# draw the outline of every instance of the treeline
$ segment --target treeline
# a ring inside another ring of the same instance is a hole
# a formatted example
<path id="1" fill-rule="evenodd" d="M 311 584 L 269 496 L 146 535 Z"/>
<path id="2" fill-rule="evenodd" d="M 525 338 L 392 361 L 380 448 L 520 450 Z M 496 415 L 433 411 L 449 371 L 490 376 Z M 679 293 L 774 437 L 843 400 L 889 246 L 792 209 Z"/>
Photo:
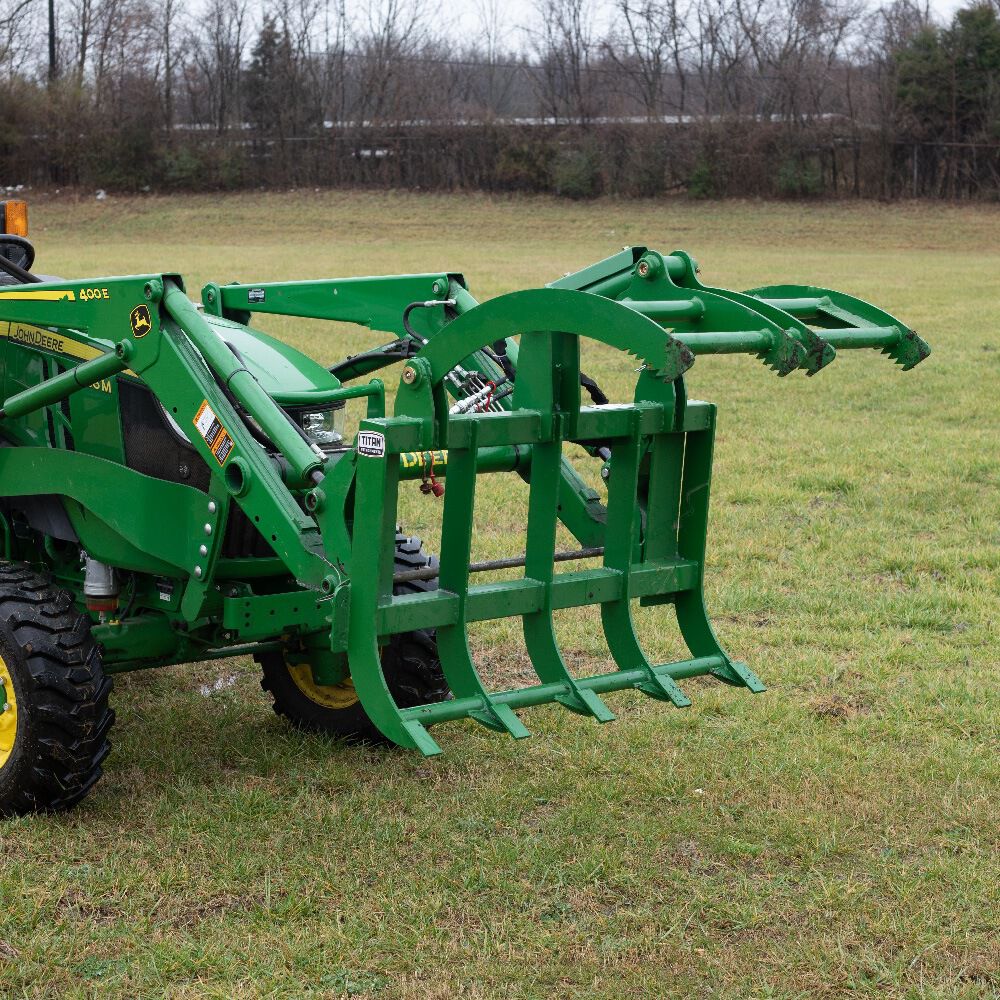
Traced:
<path id="1" fill-rule="evenodd" d="M 551 191 L 576 198 L 608 193 L 649 196 L 676 191 L 704 195 L 1000 198 L 1000 0 L 979 0 L 942 25 L 913 0 L 894 0 L 874 10 L 858 0 L 537 0 L 527 24 L 511 24 L 502 0 L 481 0 L 460 17 L 423 0 L 268 0 L 262 9 L 246 0 L 57 0 L 54 20 L 44 0 L 0 0 L 0 184 L 170 190 L 352 185 L 445 189 Z"/>

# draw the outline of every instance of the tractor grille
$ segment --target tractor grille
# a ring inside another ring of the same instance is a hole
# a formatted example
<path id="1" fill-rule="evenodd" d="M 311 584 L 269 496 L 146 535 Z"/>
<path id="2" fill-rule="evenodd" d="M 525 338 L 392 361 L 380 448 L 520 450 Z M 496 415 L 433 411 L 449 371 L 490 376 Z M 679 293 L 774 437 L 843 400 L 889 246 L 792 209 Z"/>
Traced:
<path id="1" fill-rule="evenodd" d="M 172 428 L 148 387 L 119 378 L 118 383 L 126 463 L 129 468 L 151 477 L 190 486 L 207 493 L 210 481 L 209 467 L 195 449 Z M 222 550 L 223 558 L 269 557 L 275 553 L 238 506 L 231 503 Z"/>
<path id="2" fill-rule="evenodd" d="M 158 479 L 186 484 L 207 493 L 209 487 L 210 471 L 206 463 L 193 447 L 170 427 L 152 392 L 143 386 L 119 378 L 118 383 L 123 429 L 126 464 L 134 470 Z"/>

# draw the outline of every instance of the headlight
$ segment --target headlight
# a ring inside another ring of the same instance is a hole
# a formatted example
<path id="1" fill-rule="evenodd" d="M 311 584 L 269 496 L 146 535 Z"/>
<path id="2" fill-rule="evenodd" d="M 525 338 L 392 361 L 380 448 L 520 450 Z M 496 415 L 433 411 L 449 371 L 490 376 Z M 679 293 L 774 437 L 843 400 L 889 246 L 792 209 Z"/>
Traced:
<path id="1" fill-rule="evenodd" d="M 330 447 L 340 444 L 344 438 L 346 408 L 342 403 L 341 406 L 320 411 L 302 411 L 301 416 L 301 427 L 313 442 L 321 447 Z"/>

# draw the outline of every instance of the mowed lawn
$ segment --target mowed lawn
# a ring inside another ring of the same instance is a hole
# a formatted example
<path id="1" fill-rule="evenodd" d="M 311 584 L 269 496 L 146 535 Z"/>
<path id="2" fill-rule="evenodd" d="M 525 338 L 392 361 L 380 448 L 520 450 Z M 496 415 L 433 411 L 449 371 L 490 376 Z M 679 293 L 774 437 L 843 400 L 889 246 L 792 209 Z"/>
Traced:
<path id="1" fill-rule="evenodd" d="M 770 687 L 760 696 L 705 681 L 684 684 L 695 704 L 682 712 L 630 692 L 607 697 L 619 720 L 603 727 L 553 706 L 523 713 L 534 738 L 517 744 L 466 722 L 436 729 L 442 758 L 339 745 L 291 732 L 271 712 L 249 659 L 125 676 L 116 680 L 114 748 L 96 792 L 72 815 L 23 819 L 0 826 L 0 997 L 374 997 L 390 1000 L 668 997 L 755 998 L 855 997 L 958 998 L 1000 997 L 1000 209 L 981 207 L 522 200 L 479 197 L 305 192 L 193 198 L 37 199 L 32 207 L 39 271 L 74 276 L 179 270 L 196 297 L 202 283 L 460 269 L 480 298 L 543 283 L 634 243 L 695 254 L 706 283 L 740 289 L 786 280 L 849 290 L 901 316 L 933 345 L 932 358 L 907 374 L 874 351 L 845 352 L 820 376 L 777 378 L 753 357 L 700 358 L 687 378 L 691 394 L 720 405 L 707 586 L 708 610 L 729 653 L 748 662 Z M 525 492 L 505 476 L 482 482 L 476 557 L 516 554 Z M 528 665 L 515 621 L 476 627 L 473 645 L 486 674 L 497 683 L 527 683 Z M 287 321 L 261 325 L 329 362 L 379 341 L 369 331 Z M 559 615 L 565 657 L 582 672 L 609 668 L 597 611 Z M 621 399 L 630 392 L 634 359 L 608 351 L 589 351 L 586 368 Z M 670 608 L 638 615 L 650 653 L 663 658 L 680 654 Z M 441 507 L 408 486 L 403 502 L 405 526 L 433 541 Z"/>

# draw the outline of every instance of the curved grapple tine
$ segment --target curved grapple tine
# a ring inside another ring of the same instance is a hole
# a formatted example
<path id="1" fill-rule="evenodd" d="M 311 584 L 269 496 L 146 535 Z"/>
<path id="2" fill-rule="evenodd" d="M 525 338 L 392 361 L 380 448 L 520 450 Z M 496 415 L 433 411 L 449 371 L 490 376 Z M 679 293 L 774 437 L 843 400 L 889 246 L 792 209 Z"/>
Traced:
<path id="1" fill-rule="evenodd" d="M 438 627 L 436 636 L 441 666 L 453 694 L 457 698 L 479 698 L 482 708 L 469 711 L 469 717 L 491 729 L 507 733 L 516 739 L 527 738 L 531 734 L 508 706 L 494 701 L 482 681 L 473 663 L 468 643 L 467 606 L 477 463 L 478 424 L 474 418 L 466 418 L 469 425 L 464 447 L 451 449 L 449 456 L 442 528 L 442 544 L 439 574 L 439 588 L 455 595 L 457 602 L 456 622 Z"/>
<path id="2" fill-rule="evenodd" d="M 746 294 L 822 330 L 822 338 L 838 349 L 876 349 L 889 357 L 904 370 L 909 370 L 929 356 L 931 352 L 930 346 L 911 329 L 889 313 L 865 301 L 842 292 L 813 286 L 791 285 L 773 285 L 750 290 Z"/>
<path id="3" fill-rule="evenodd" d="M 670 702 L 678 708 L 690 707 L 691 701 L 667 673 L 659 673 L 644 652 L 636 634 L 631 611 L 631 566 L 638 537 L 639 517 L 638 487 L 641 444 L 637 415 L 633 417 L 632 435 L 615 444 L 612 452 L 613 476 L 609 477 L 608 508 L 608 529 L 604 560 L 605 567 L 621 574 L 624 585 L 620 598 L 601 604 L 602 624 L 608 647 L 619 671 L 640 671 L 642 676 L 634 687 L 652 698 Z M 654 523 L 669 531 L 665 526 L 675 521 L 679 500 L 680 476 L 663 477 L 665 463 L 680 471 L 684 443 L 678 436 L 668 437 L 660 434 L 654 443 L 650 457 L 650 490 L 647 500 L 647 523 Z M 662 532 L 647 543 L 646 557 L 650 560 L 671 554 L 676 558 L 676 545 L 664 540 Z"/>

